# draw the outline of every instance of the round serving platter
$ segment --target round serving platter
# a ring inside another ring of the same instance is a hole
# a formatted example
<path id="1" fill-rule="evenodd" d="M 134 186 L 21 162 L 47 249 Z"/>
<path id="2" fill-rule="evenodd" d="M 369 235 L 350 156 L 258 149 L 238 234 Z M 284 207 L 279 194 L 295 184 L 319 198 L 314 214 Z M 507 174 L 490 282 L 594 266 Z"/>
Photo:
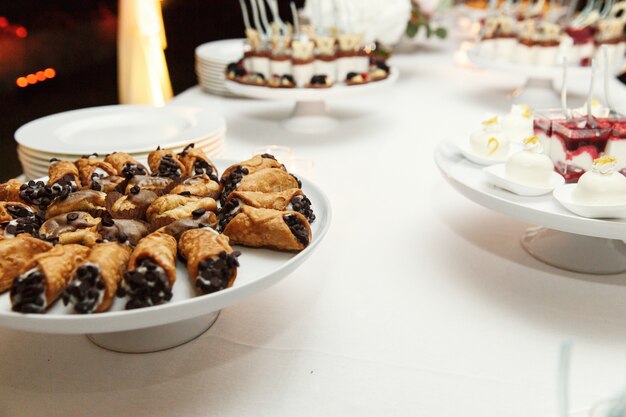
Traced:
<path id="1" fill-rule="evenodd" d="M 124 310 L 126 299 L 116 298 L 111 309 L 107 312 L 83 315 L 73 313 L 58 299 L 45 314 L 24 314 L 11 311 L 9 292 L 0 295 L 0 326 L 25 331 L 62 334 L 89 334 L 90 339 L 99 345 L 114 350 L 130 352 L 144 352 L 165 349 L 193 339 L 210 327 L 220 309 L 251 296 L 283 279 L 310 257 L 327 233 L 331 220 L 331 205 L 324 192 L 317 185 L 301 177 L 303 191 L 311 201 L 317 219 L 311 224 L 312 240 L 302 252 L 285 252 L 237 246 L 233 248 L 242 252 L 236 280 L 233 287 L 210 294 L 202 295 L 197 294 L 190 280 L 185 265 L 177 260 L 177 278 L 173 287 L 173 297 L 170 302 L 156 306 L 132 310 Z M 223 160 L 213 160 L 220 172 L 235 162 Z"/>

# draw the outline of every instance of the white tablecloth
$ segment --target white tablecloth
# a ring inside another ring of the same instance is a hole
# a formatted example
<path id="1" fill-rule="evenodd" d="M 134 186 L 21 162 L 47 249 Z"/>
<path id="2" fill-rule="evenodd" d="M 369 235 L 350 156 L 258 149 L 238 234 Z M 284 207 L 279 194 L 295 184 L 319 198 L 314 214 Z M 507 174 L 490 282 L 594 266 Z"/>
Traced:
<path id="1" fill-rule="evenodd" d="M 241 303 L 226 308 L 210 331 L 184 346 L 158 353 L 138 355 L 113 353 L 94 346 L 85 337 L 36 334 L 0 329 L 0 415 L 5 416 L 326 416 L 555 416 L 557 351 L 563 338 L 573 337 L 572 409 L 583 410 L 622 387 L 626 366 L 626 276 L 599 277 L 566 272 L 542 264 L 525 253 L 518 240 L 527 226 L 481 207 L 458 195 L 443 179 L 432 161 L 436 143 L 455 134 L 467 135 L 487 112 L 505 112 L 511 104 L 506 96 L 522 79 L 454 65 L 449 49 L 393 58 L 402 75 L 396 85 L 387 91 L 329 103 L 342 125 L 334 132 L 316 136 L 288 133 L 276 122 L 288 115 L 294 103 L 219 98 L 193 88 L 176 97 L 171 104 L 213 108 L 228 118 L 227 157 L 244 159 L 257 147 L 272 144 L 291 146 L 298 156 L 315 160 L 314 178 L 327 192 L 335 209 L 333 223 L 325 241 L 307 263 L 279 284 Z M 614 91 L 614 97 L 626 96 L 623 89 Z"/>

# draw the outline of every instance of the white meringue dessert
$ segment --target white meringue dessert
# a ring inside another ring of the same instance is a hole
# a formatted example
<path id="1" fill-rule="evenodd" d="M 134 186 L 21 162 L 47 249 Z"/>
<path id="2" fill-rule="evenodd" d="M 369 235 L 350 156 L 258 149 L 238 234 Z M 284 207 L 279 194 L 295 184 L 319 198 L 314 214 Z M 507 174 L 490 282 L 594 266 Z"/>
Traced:
<path id="1" fill-rule="evenodd" d="M 532 136 L 524 140 L 524 149 L 512 155 L 507 161 L 505 165 L 505 174 L 506 178 L 512 181 L 529 186 L 536 187 L 546 187 L 550 185 L 551 176 L 554 171 L 554 166 L 551 159 L 543 153 L 543 147 L 538 136 Z"/>
<path id="2" fill-rule="evenodd" d="M 475 132 L 470 135 L 470 151 L 477 155 L 488 158 L 497 159 L 502 159 L 506 158 L 509 152 L 510 142 L 507 136 L 503 134 L 500 126 L 498 117 L 497 116 L 482 122 L 483 126 L 481 130 Z"/>
<path id="3" fill-rule="evenodd" d="M 587 172 L 581 176 L 576 186 L 572 192 L 572 200 L 578 204 L 595 205 L 614 205 L 626 203 L 626 177 L 615 170 L 616 162 L 616 157 L 606 155 L 594 160 L 592 170 Z"/>
<path id="4" fill-rule="evenodd" d="M 509 113 L 501 117 L 501 125 L 503 133 L 509 137 L 511 141 L 521 142 L 525 139 L 534 135 L 533 119 L 532 110 L 527 104 L 513 104 Z"/>

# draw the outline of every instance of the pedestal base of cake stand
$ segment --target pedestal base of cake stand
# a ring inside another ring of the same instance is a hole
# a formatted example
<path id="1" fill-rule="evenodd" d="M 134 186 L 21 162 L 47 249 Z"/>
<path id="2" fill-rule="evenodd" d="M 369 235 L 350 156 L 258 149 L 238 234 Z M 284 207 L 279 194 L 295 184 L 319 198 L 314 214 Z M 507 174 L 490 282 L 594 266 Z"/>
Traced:
<path id="1" fill-rule="evenodd" d="M 618 274 L 626 271 L 626 244 L 621 240 L 610 239 L 593 237 L 558 231 L 542 227 L 533 227 L 528 229 L 523 236 L 521 242 L 523 247 L 530 255 L 547 264 L 565 270 L 582 273 L 599 275 Z"/>
<path id="2" fill-rule="evenodd" d="M 338 121 L 331 117 L 327 105 L 325 101 L 297 101 L 290 118 L 281 122 L 281 126 L 287 130 L 298 133 L 313 134 L 329 132 L 337 127 Z"/>
<path id="3" fill-rule="evenodd" d="M 514 97 L 514 102 L 520 104 L 526 104 L 534 108 L 558 108 L 560 105 L 560 101 L 558 93 L 553 89 L 553 80 L 550 78 L 541 78 L 529 77 L 526 81 L 525 85 L 520 88 L 521 92 Z"/>
<path id="4" fill-rule="evenodd" d="M 186 320 L 153 327 L 134 330 L 107 333 L 91 334 L 87 335 L 87 338 L 96 345 L 105 349 L 118 352 L 129 353 L 145 353 L 161 351 L 181 345 L 190 341 L 198 337 L 210 328 L 215 322 L 219 314 L 219 310 L 209 314 Z"/>

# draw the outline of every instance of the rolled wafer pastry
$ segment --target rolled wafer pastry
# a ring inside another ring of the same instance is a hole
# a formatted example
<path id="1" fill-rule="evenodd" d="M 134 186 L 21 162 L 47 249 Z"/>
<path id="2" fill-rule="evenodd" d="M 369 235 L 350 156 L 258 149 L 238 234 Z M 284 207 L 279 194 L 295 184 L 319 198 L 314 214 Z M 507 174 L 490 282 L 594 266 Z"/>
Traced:
<path id="1" fill-rule="evenodd" d="M 231 244 L 239 244 L 254 247 L 268 247 L 277 249 L 298 251 L 304 249 L 311 241 L 311 231 L 309 223 L 302 214 L 292 211 L 280 211 L 269 209 L 255 208 L 243 205 L 224 227 L 223 233 L 229 237 Z"/>
<path id="2" fill-rule="evenodd" d="M 23 203 L 17 202 L 10 202 L 0 201 L 0 223 L 10 222 L 11 220 L 16 219 L 22 217 L 34 216 L 34 212 L 31 207 Z"/>
<path id="3" fill-rule="evenodd" d="M 277 168 L 264 168 L 238 178 L 237 171 L 233 171 L 229 177 L 228 181 L 221 180 L 223 188 L 221 198 L 222 205 L 224 204 L 229 194 L 235 190 L 246 191 L 257 191 L 266 193 L 283 191 L 292 188 L 300 188 L 301 184 L 296 177 L 281 169 Z"/>
<path id="4" fill-rule="evenodd" d="M 178 245 L 179 252 L 186 261 L 190 278 L 195 282 L 195 286 L 204 294 L 212 293 L 232 286 L 237 274 L 239 263 L 237 259 L 241 252 L 233 251 L 228 242 L 228 238 L 209 228 L 188 230 L 181 235 Z"/>
<path id="5" fill-rule="evenodd" d="M 81 190 L 55 199 L 53 203 L 49 205 L 46 211 L 46 219 L 54 217 L 58 215 L 74 211 L 88 212 L 93 216 L 99 216 L 102 212 L 106 210 L 106 193 L 89 189 L 83 189 Z"/>
<path id="6" fill-rule="evenodd" d="M 282 163 L 278 162 L 274 156 L 269 154 L 264 154 L 260 155 L 256 155 L 249 159 L 241 162 L 237 164 L 232 165 L 225 170 L 222 175 L 222 179 L 226 178 L 234 171 L 238 169 L 245 168 L 245 175 L 251 174 L 259 170 L 267 168 L 276 168 L 286 170 L 285 166 Z"/>
<path id="7" fill-rule="evenodd" d="M 192 217 L 194 212 L 201 210 L 217 212 L 217 204 L 215 200 L 208 197 L 204 198 L 190 197 L 179 195 L 169 194 L 158 198 L 147 208 L 146 215 L 146 219 L 150 224 L 153 230 L 160 228 L 176 220 L 186 218 Z"/>
<path id="8" fill-rule="evenodd" d="M 0 184 L 0 201 L 24 202 L 20 195 L 20 189 L 24 183 L 22 181 L 15 179 L 11 179 L 6 182 Z"/>
<path id="9" fill-rule="evenodd" d="M 98 227 L 98 232 L 102 238 L 97 242 L 117 242 L 128 246 L 135 247 L 143 237 L 149 234 L 149 225 L 143 221 L 128 219 L 113 219 L 107 212 L 101 217 L 101 221 Z"/>
<path id="10" fill-rule="evenodd" d="M 130 247 L 117 243 L 101 243 L 94 246 L 85 261 L 77 268 L 72 281 L 66 288 L 63 294 L 63 304 L 72 304 L 76 312 L 82 314 L 105 311 L 109 309 L 112 303 L 127 267 L 131 252 Z"/>
<path id="11" fill-rule="evenodd" d="M 43 216 L 39 213 L 35 213 L 31 207 L 22 203 L 16 202 L 0 202 L 0 236 L 7 238 L 14 237 L 23 233 L 27 233 L 35 237 L 38 236 L 39 229 L 43 222 Z"/>
<path id="12" fill-rule="evenodd" d="M 146 167 L 140 163 L 129 154 L 122 152 L 116 152 L 106 156 L 104 161 L 114 167 L 118 175 L 126 178 L 130 178 L 136 175 L 148 175 L 149 173 Z"/>
<path id="13" fill-rule="evenodd" d="M 133 187 L 138 187 L 143 190 L 151 191 L 155 193 L 160 196 L 161 195 L 168 193 L 170 189 L 174 182 L 171 178 L 164 177 L 148 176 L 143 175 L 139 175 L 129 179 L 129 180 L 125 187 L 124 194 L 130 194 Z"/>
<path id="14" fill-rule="evenodd" d="M 114 219 L 130 219 L 141 220 L 145 219 L 146 211 L 151 204 L 158 198 L 157 194 L 151 191 L 141 189 L 135 185 L 127 196 L 116 192 L 109 193 L 106 198 L 106 204 L 107 210 Z"/>
<path id="15" fill-rule="evenodd" d="M 252 207 L 261 208 L 266 208 L 284 211 L 289 210 L 296 211 L 304 215 L 311 224 L 315 220 L 315 216 L 311 207 L 312 203 L 304 194 L 300 188 L 292 188 L 283 191 L 272 193 L 265 193 L 257 191 L 235 191 L 228 196 L 226 207 L 231 202 L 238 202 Z"/>
<path id="16" fill-rule="evenodd" d="M 12 283 L 10 295 L 13 311 L 28 313 L 43 313 L 62 293 L 72 278 L 75 270 L 87 257 L 89 253 L 89 248 L 75 244 L 59 245 L 46 252 L 36 255 L 22 268 L 22 272 Z"/>
<path id="17" fill-rule="evenodd" d="M 206 174 L 202 174 L 182 179 L 176 183 L 168 193 L 202 197 L 210 197 L 214 199 L 218 199 L 221 193 L 222 188 L 219 182 L 213 180 Z"/>
<path id="18" fill-rule="evenodd" d="M 169 301 L 172 296 L 172 288 L 176 278 L 176 271 L 175 266 L 177 250 L 177 243 L 175 238 L 163 232 L 154 232 L 142 239 L 132 253 L 128 265 L 128 270 L 125 274 L 122 293 L 128 294 L 129 300 L 126 305 L 127 309 L 141 308 L 159 304 Z"/>
<path id="19" fill-rule="evenodd" d="M 83 212 L 71 212 L 59 215 L 49 219 L 44 222 L 39 230 L 39 234 L 40 238 L 53 242 L 64 244 L 74 243 L 89 246 L 93 246 L 100 237 L 97 229 L 102 219 L 92 217 L 89 213 Z"/>
<path id="20" fill-rule="evenodd" d="M 56 185 L 64 187 L 69 186 L 70 192 L 74 192 L 81 188 L 78 168 L 76 166 L 73 162 L 57 160 L 53 158 L 48 170 L 48 174 L 49 178 L 48 183 L 49 186 L 54 186 Z"/>
<path id="21" fill-rule="evenodd" d="M 22 234 L 12 239 L 8 239 L 0 240 L 0 293 L 8 290 L 11 286 L 14 279 L 22 272 L 22 268 L 33 259 L 35 255 L 48 251 L 53 248 L 51 244 L 35 238 L 27 234 Z"/>
<path id="22" fill-rule="evenodd" d="M 100 178 L 117 175 L 117 170 L 112 165 L 107 162 L 101 161 L 91 156 L 85 156 L 74 162 L 78 170 L 80 182 L 82 187 L 91 188 L 92 182 L 95 177 Z"/>
<path id="23" fill-rule="evenodd" d="M 178 159 L 173 151 L 168 149 L 160 149 L 160 146 L 157 150 L 150 152 L 148 156 L 148 164 L 152 173 L 161 177 L 178 178 L 186 174 L 185 168 L 181 162 Z"/>
<path id="24" fill-rule="evenodd" d="M 217 217 L 215 213 L 202 208 L 192 212 L 192 216 L 176 220 L 157 230 L 173 236 L 178 240 L 183 233 L 188 230 L 209 227 L 214 229 L 217 225 Z"/>
<path id="25" fill-rule="evenodd" d="M 194 148 L 194 144 L 191 144 L 184 149 L 178 156 L 179 161 L 182 163 L 185 169 L 185 176 L 207 175 L 212 180 L 216 182 L 220 181 L 217 169 L 207 156 L 204 151 Z"/>

